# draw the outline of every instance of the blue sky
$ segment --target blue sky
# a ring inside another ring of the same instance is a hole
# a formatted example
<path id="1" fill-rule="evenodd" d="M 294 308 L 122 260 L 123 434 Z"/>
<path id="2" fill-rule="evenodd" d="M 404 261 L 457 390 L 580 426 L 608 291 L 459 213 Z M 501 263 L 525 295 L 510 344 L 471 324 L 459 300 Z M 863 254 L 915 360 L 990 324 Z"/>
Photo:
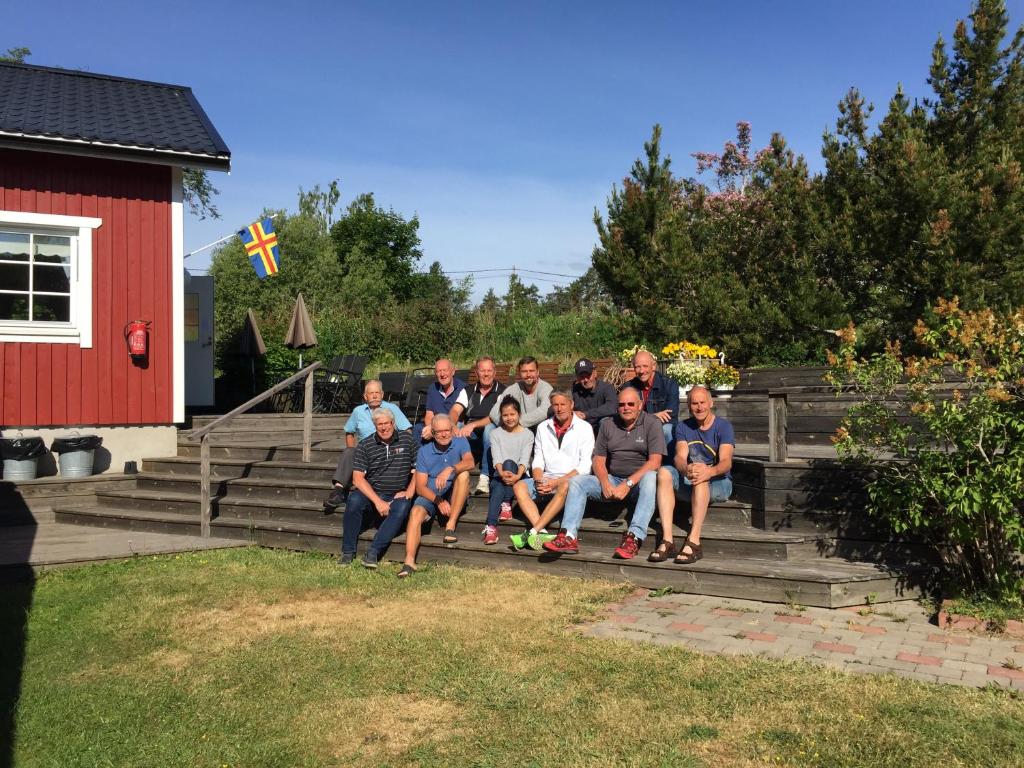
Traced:
<path id="1" fill-rule="evenodd" d="M 834 125 L 837 101 L 854 85 L 882 112 L 899 82 L 911 97 L 928 96 L 927 69 L 936 36 L 951 38 L 955 20 L 970 13 L 968 0 L 861 0 L 856 3 L 821 0 L 721 2 L 448 2 L 198 2 L 46 1 L 6 8 L 0 47 L 30 46 L 30 62 L 191 86 L 233 152 L 231 175 L 213 174 L 221 221 L 186 220 L 185 246 L 189 251 L 245 225 L 265 207 L 295 209 L 297 189 L 340 179 L 343 206 L 360 192 L 372 191 L 381 205 L 420 219 L 425 266 L 437 259 L 447 271 L 514 266 L 575 275 L 586 270 L 596 238 L 591 216 L 638 156 L 656 121 L 664 127 L 663 145 L 681 176 L 695 173 L 691 151 L 716 151 L 734 135 L 737 120 L 751 121 L 756 148 L 777 130 L 818 169 L 822 131 Z M 493 286 L 501 293 L 507 277 L 479 276 L 474 296 Z M 1012 28 L 1024 23 L 1024 0 L 1008 0 Z M 209 251 L 188 260 L 191 268 L 205 268 Z M 566 279 L 534 280 L 544 293 Z"/>

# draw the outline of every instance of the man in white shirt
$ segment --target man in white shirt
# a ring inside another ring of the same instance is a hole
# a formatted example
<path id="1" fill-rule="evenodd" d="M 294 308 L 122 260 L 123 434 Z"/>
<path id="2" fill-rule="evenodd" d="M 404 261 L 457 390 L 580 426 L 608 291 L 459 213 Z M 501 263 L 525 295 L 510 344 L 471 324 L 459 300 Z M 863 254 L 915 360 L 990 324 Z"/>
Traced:
<path id="1" fill-rule="evenodd" d="M 555 536 L 546 532 L 546 526 L 562 512 L 568 492 L 570 479 L 577 476 L 590 474 L 595 439 L 592 427 L 587 421 L 574 415 L 573 393 L 558 389 L 548 396 L 553 416 L 538 425 L 534 442 L 531 477 L 518 482 L 513 489 L 520 508 L 531 524 L 531 529 L 509 537 L 517 550 L 529 545 L 532 549 L 541 550 L 544 542 L 552 540 Z M 544 512 L 540 513 L 535 502 L 539 498 L 546 501 Z"/>

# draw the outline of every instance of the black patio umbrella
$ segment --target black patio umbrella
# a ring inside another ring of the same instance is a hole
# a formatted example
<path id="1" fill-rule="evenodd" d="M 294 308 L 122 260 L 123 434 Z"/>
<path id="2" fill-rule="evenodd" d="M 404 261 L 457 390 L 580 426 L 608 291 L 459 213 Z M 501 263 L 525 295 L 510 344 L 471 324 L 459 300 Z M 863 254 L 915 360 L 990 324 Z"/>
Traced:
<path id="1" fill-rule="evenodd" d="M 303 367 L 301 350 L 317 346 L 317 338 L 304 301 L 303 294 L 299 293 L 296 300 L 285 341 L 287 347 L 300 350 L 299 363 L 299 369 Z"/>
<path id="2" fill-rule="evenodd" d="M 266 348 L 253 311 L 248 309 L 239 342 L 239 351 L 242 356 L 250 359 L 251 369 L 251 386 L 254 395 L 256 384 L 255 377 L 255 358 L 265 356 Z"/>

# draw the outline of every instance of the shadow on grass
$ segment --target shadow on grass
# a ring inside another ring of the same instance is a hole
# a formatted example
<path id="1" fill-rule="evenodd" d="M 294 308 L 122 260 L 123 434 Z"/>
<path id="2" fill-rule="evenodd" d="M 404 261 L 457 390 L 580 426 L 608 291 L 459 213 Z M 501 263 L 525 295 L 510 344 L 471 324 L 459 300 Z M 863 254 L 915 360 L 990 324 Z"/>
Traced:
<path id="1" fill-rule="evenodd" d="M 34 517 L 12 483 L 0 483 L 0 628 L 0 736 L 0 768 L 13 768 L 16 714 L 21 689 L 24 665 L 28 618 L 31 611 L 35 586 L 35 575 L 28 561 L 37 530 Z"/>

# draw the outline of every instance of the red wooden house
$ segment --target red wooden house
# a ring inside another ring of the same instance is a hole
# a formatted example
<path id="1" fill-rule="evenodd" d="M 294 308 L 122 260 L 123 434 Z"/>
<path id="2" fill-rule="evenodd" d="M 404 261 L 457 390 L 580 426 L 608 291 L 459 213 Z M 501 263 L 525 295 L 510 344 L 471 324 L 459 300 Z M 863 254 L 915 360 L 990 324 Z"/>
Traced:
<path id="1" fill-rule="evenodd" d="M 184 421 L 184 366 L 183 169 L 230 170 L 230 152 L 189 88 L 45 67 L 0 63 L 0 427 L 4 435 L 66 433 L 70 426 L 102 434 L 114 471 L 146 454 L 176 453 L 174 423 Z M 134 320 L 150 320 L 147 358 L 133 361 L 124 338 L 125 325 Z"/>

